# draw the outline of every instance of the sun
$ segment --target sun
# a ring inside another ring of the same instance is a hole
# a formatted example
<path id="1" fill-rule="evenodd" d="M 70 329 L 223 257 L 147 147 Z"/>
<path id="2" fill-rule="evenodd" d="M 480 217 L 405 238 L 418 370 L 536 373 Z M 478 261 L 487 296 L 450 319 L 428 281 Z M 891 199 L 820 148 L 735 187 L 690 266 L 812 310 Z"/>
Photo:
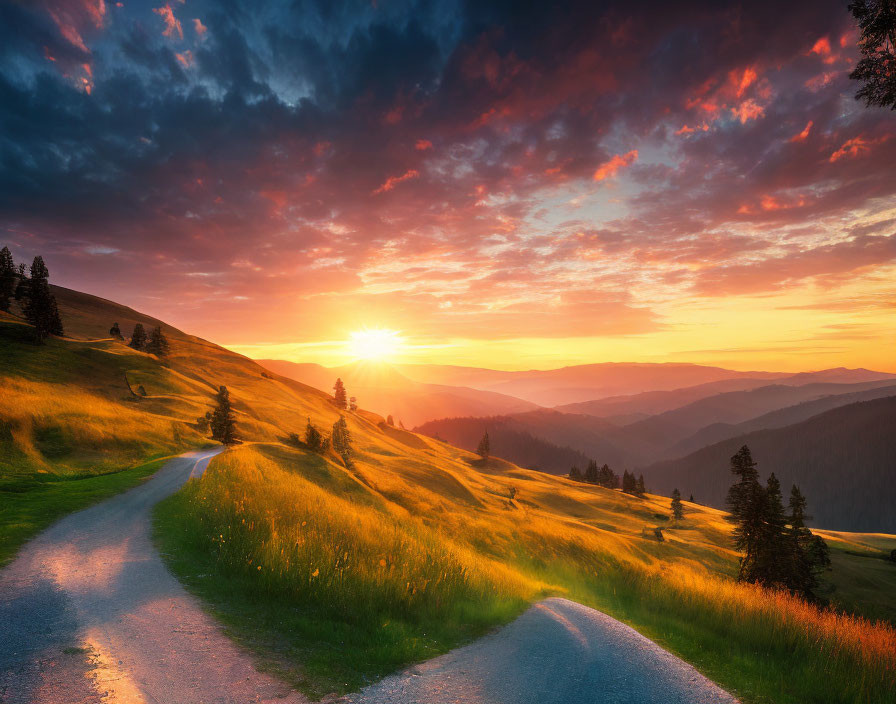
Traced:
<path id="1" fill-rule="evenodd" d="M 394 357 L 398 352 L 401 346 L 402 340 L 397 331 L 382 329 L 362 329 L 351 333 L 348 345 L 350 354 L 358 359 L 383 361 Z"/>

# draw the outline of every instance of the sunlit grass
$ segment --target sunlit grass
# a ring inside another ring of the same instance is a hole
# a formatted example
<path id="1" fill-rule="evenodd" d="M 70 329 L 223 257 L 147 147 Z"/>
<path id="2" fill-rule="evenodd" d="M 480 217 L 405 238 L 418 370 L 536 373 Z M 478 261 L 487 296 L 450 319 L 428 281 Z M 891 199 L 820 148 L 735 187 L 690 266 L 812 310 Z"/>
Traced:
<path id="1" fill-rule="evenodd" d="M 465 622 L 485 627 L 513 616 L 521 603 L 551 593 L 563 594 L 617 615 L 681 655 L 749 701 L 803 702 L 842 701 L 885 701 L 896 664 L 896 635 L 891 627 L 816 608 L 790 596 L 733 582 L 734 556 L 727 546 L 728 528 L 719 512 L 686 504 L 689 513 L 681 524 L 670 524 L 665 498 L 641 500 L 496 463 L 479 472 L 455 449 L 436 446 L 406 450 L 404 471 L 401 458 L 381 457 L 360 460 L 357 476 L 324 458 L 276 446 L 242 447 L 215 459 L 202 481 L 194 481 L 162 508 L 160 534 L 166 548 L 182 555 L 177 568 L 199 593 L 217 605 L 224 618 L 249 639 L 266 629 L 267 643 L 288 641 L 293 656 L 314 666 L 297 677 L 310 693 L 351 689 L 406 662 L 427 657 L 472 635 Z M 295 612 L 285 621 L 265 612 L 265 604 Z M 658 543 L 645 528 L 664 524 L 667 541 Z M 420 637 L 436 623 L 441 625 L 438 644 Z M 335 624 L 347 624 L 356 635 L 349 643 Z M 239 587 L 225 595 L 217 587 L 234 579 Z M 428 461 L 429 473 L 421 476 L 414 465 Z M 213 570 L 212 578 L 196 579 L 196 570 Z M 510 502 L 506 487 L 517 487 L 517 498 Z M 339 646 L 316 634 L 335 634 Z M 195 555 L 212 556 L 198 567 Z M 397 631 L 405 635 L 400 647 L 393 637 Z"/>

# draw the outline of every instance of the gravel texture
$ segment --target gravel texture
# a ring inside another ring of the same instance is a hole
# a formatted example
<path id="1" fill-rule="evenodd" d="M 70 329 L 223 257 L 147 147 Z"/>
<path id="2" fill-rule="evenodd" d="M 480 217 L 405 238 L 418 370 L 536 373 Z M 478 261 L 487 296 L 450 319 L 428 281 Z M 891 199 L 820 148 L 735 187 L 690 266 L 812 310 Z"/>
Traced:
<path id="1" fill-rule="evenodd" d="M 552 598 L 536 604 L 508 626 L 472 644 L 387 678 L 343 700 L 348 704 L 683 704 L 736 704 L 737 700 L 704 677 L 692 667 L 622 623 L 598 611 L 564 599 Z"/>
<path id="2" fill-rule="evenodd" d="M 7 704 L 195 704 L 263 702 L 299 703 L 307 700 L 284 684 L 254 668 L 251 657 L 233 644 L 166 568 L 150 540 L 150 510 L 155 503 L 177 490 L 191 476 L 199 476 L 219 449 L 189 453 L 167 463 L 146 483 L 83 511 L 69 515 L 27 544 L 12 563 L 0 573 L 0 702 Z"/>

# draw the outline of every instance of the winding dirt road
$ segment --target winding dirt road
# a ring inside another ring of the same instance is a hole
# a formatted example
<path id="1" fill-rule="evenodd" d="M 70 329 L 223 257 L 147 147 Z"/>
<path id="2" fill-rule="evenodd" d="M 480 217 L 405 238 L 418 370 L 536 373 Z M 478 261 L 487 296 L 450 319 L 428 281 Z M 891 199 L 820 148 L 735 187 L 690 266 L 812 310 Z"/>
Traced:
<path id="1" fill-rule="evenodd" d="M 250 657 L 231 642 L 166 568 L 150 540 L 150 510 L 155 503 L 177 490 L 191 476 L 200 476 L 219 448 L 186 454 L 167 463 L 147 482 L 125 493 L 62 519 L 24 547 L 13 563 L 0 572 L 0 702 L 7 704 L 222 704 L 256 702 L 296 704 L 307 700 L 284 684 L 254 668 Z"/>
<path id="2" fill-rule="evenodd" d="M 692 667 L 624 624 L 598 611 L 561 598 L 552 598 L 535 604 L 515 621 L 502 629 L 469 645 L 385 679 L 346 699 L 349 704 L 737 704 L 737 700 L 704 677 Z"/>

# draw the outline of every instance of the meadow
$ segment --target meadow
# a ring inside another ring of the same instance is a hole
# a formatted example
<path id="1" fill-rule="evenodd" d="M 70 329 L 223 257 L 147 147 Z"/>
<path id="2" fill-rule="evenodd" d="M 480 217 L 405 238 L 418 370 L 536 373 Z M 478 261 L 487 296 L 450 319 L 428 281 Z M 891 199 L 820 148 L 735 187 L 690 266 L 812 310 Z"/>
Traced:
<path id="1" fill-rule="evenodd" d="M 401 455 L 361 453 L 352 472 L 335 459 L 277 445 L 261 444 L 232 449 L 214 461 L 205 475 L 162 504 L 157 511 L 157 537 L 174 570 L 266 664 L 314 696 L 354 689 L 405 664 L 435 655 L 511 618 L 533 600 L 558 593 L 608 612 L 676 653 L 747 702 L 889 702 L 896 663 L 896 633 L 890 625 L 812 606 L 788 595 L 734 582 L 735 556 L 727 546 L 728 527 L 721 512 L 685 502 L 687 514 L 679 524 L 669 520 L 668 499 L 649 495 L 644 500 L 520 469 L 496 459 L 483 464 L 455 448 L 417 438 L 424 446 L 407 453 L 412 467 L 429 458 L 428 476 L 400 470 Z M 663 525 L 665 541 L 657 542 L 652 529 Z"/>

